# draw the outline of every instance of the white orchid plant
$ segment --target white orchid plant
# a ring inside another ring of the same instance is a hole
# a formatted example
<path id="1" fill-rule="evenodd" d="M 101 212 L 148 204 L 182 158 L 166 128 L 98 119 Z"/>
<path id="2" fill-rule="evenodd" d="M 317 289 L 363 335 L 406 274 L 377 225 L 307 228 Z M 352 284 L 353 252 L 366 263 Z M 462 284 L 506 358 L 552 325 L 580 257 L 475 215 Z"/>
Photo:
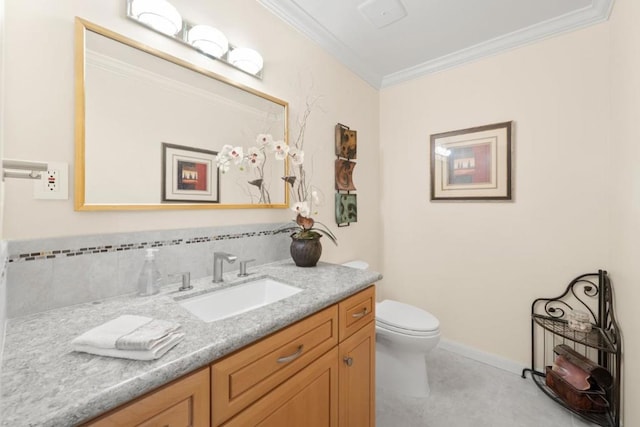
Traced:
<path id="1" fill-rule="evenodd" d="M 282 141 L 274 141 L 272 136 L 267 134 L 259 134 L 256 139 L 256 145 L 252 146 L 246 150 L 241 146 L 224 145 L 216 157 L 216 162 L 219 169 L 223 174 L 229 171 L 232 164 L 242 170 L 249 168 L 254 170 L 257 178 L 247 182 L 258 189 L 260 194 L 258 203 L 271 203 L 270 195 L 264 177 L 265 164 L 267 163 L 268 159 L 267 153 L 273 153 L 276 160 L 283 160 L 287 158 L 289 150 L 289 146 Z"/>
<path id="2" fill-rule="evenodd" d="M 295 224 L 283 228 L 282 231 L 292 231 L 292 238 L 309 240 L 316 239 L 325 234 L 333 243 L 337 244 L 336 236 L 323 224 L 314 220 L 310 215 L 318 213 L 313 209 L 322 203 L 322 193 L 318 189 L 307 184 L 303 148 L 307 120 L 311 112 L 312 103 L 308 102 L 305 110 L 299 122 L 299 130 L 294 142 L 291 146 L 280 140 L 276 141 L 270 134 L 258 134 L 256 140 L 256 144 L 245 151 L 243 147 L 237 146 L 225 145 L 216 157 L 217 166 L 223 174 L 227 172 L 232 164 L 236 165 L 241 170 L 248 166 L 256 171 L 258 178 L 248 182 L 260 190 L 260 203 L 270 203 L 270 196 L 264 178 L 264 168 L 270 153 L 278 161 L 284 161 L 288 159 L 286 175 L 281 178 L 290 186 L 293 203 L 291 209 L 296 213 Z"/>

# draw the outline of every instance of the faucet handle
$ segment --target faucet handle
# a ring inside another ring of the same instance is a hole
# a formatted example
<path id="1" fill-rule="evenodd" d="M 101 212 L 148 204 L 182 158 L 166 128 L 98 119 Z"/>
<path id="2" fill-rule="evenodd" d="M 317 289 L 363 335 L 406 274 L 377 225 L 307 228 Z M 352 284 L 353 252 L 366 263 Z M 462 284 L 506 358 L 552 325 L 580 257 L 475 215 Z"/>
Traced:
<path id="1" fill-rule="evenodd" d="M 214 252 L 214 261 L 217 259 L 221 259 L 225 260 L 230 263 L 234 263 L 237 259 L 237 256 L 231 254 L 226 252 Z"/>
<path id="2" fill-rule="evenodd" d="M 183 273 L 179 273 L 169 274 L 168 277 L 172 278 L 176 278 L 180 277 L 181 279 L 181 285 L 178 291 L 184 291 L 192 289 L 193 287 L 190 282 L 190 272 L 181 272 Z"/>
<path id="3" fill-rule="evenodd" d="M 249 275 L 246 270 L 247 270 L 247 264 L 250 262 L 257 261 L 254 259 L 249 259 L 245 260 L 241 260 L 240 263 L 238 277 L 245 277 Z"/>

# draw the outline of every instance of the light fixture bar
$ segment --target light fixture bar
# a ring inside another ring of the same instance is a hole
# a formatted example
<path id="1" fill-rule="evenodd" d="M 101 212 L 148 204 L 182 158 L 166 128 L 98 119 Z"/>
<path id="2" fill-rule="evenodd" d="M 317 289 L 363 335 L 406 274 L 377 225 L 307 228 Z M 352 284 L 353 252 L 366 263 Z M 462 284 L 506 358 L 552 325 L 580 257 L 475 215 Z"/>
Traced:
<path id="1" fill-rule="evenodd" d="M 147 0 L 127 0 L 127 17 L 139 24 L 189 47 L 212 59 L 222 62 L 231 67 L 259 79 L 263 78 L 263 59 L 259 53 L 249 48 L 237 47 L 228 42 L 223 34 L 217 29 L 203 25 L 192 23 L 182 18 L 182 26 L 174 35 L 169 31 L 163 31 L 161 27 L 152 25 L 145 19 L 141 19 L 139 15 L 142 7 L 149 3 Z M 204 41 L 201 37 L 205 34 L 213 35 L 217 32 L 211 40 Z M 196 27 L 195 33 L 190 35 L 190 31 Z M 209 30 L 202 31 L 202 27 L 208 27 Z M 160 1 L 169 4 L 165 0 Z M 237 49 L 238 53 L 232 53 Z"/>

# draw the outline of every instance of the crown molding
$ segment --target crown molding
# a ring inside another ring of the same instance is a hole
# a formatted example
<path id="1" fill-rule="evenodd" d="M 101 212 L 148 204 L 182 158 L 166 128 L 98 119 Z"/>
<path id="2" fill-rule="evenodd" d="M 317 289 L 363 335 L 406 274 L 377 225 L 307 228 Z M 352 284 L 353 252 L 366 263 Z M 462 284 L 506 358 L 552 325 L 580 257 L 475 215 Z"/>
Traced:
<path id="1" fill-rule="evenodd" d="M 603 22 L 609 19 L 615 0 L 593 0 L 591 5 L 575 11 L 490 40 L 417 65 L 394 73 L 383 76 L 371 70 L 371 67 L 360 58 L 357 52 L 352 51 L 316 20 L 305 12 L 292 0 L 257 0 L 262 6 L 318 44 L 348 68 L 372 86 L 378 89 L 387 87 L 428 74 L 438 72 L 494 55 L 557 35 Z"/>
<path id="2" fill-rule="evenodd" d="M 322 25 L 298 6 L 293 0 L 257 0 L 259 4 L 306 36 L 319 45 L 331 55 L 357 75 L 375 88 L 380 88 L 383 76 L 372 71 L 370 66 L 360 58 L 358 54 L 346 46 Z"/>
<path id="3" fill-rule="evenodd" d="M 557 35 L 600 23 L 608 20 L 615 0 L 593 0 L 592 5 L 558 17 L 513 32 L 427 62 L 384 76 L 382 80 L 381 88 L 390 86 L 428 74 L 441 71 L 520 47 Z"/>

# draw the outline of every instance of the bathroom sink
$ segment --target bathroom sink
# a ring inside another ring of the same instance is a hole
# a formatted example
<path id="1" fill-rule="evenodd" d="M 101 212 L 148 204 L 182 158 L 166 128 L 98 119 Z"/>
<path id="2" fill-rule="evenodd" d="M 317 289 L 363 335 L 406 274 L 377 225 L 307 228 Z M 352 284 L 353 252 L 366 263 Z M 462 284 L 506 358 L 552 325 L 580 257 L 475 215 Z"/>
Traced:
<path id="1" fill-rule="evenodd" d="M 268 305 L 301 292 L 303 290 L 269 278 L 260 278 L 251 281 L 184 300 L 178 303 L 183 307 L 205 322 L 211 322 L 229 317 Z"/>

